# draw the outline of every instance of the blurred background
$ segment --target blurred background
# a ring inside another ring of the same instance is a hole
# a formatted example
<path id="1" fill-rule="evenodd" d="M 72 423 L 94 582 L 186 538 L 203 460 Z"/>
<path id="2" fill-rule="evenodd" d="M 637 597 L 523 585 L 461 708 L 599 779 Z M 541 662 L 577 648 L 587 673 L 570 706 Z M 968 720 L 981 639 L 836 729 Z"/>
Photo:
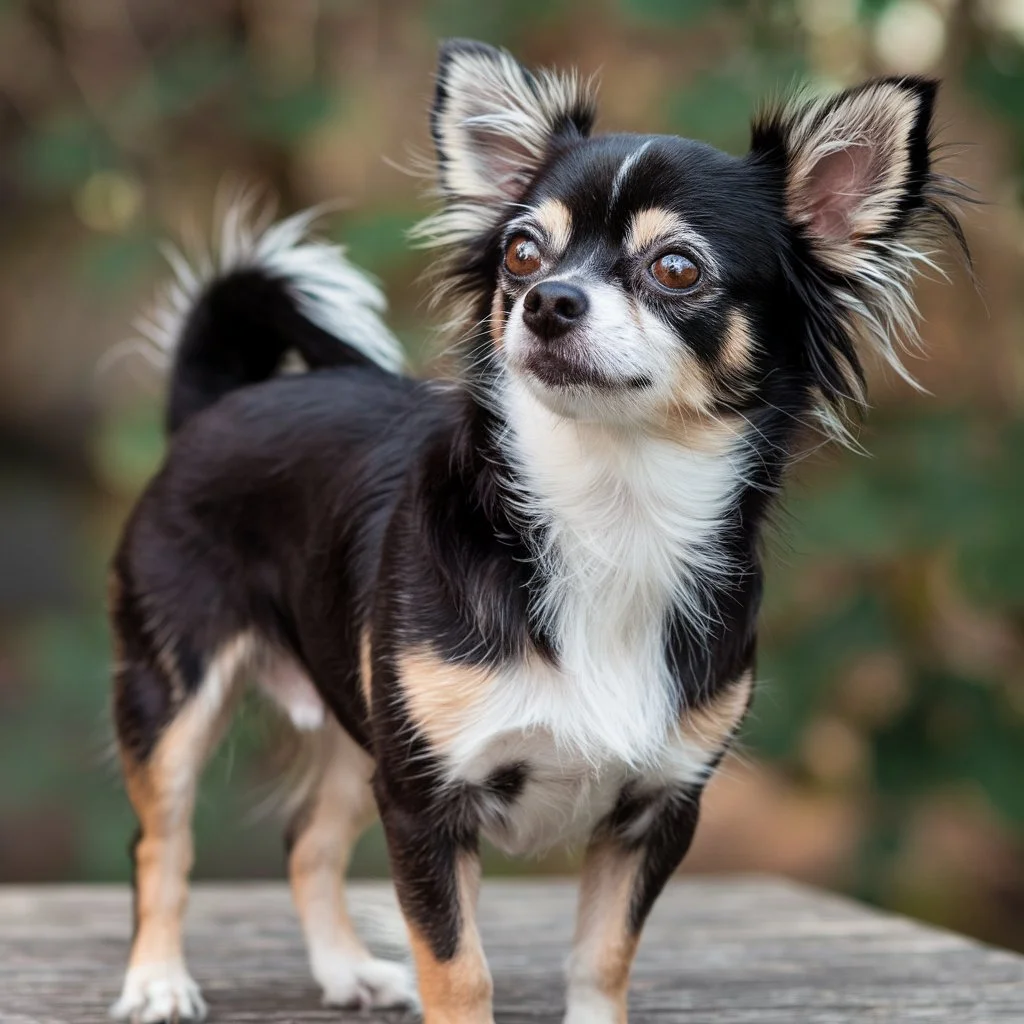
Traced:
<path id="1" fill-rule="evenodd" d="M 420 254 L 409 250 L 404 233 L 426 209 L 419 182 L 395 168 L 428 146 L 426 114 L 437 37 L 457 33 L 508 45 L 526 62 L 575 66 L 601 76 L 602 128 L 690 134 L 742 153 L 751 111 L 763 97 L 805 80 L 824 89 L 878 73 L 928 73 L 945 79 L 939 114 L 950 170 L 968 180 L 988 204 L 965 212 L 981 290 L 954 266 L 951 285 L 925 281 L 920 291 L 929 359 L 913 366 L 931 397 L 873 371 L 874 412 L 860 436 L 869 456 L 827 448 L 800 463 L 771 542 L 759 692 L 740 751 L 710 788 L 704 822 L 687 871 L 767 870 L 810 881 L 1024 950 L 1024 210 L 1024 0 L 585 0 L 347 2 L 325 0 L 0 0 L 0 881 L 126 880 L 132 820 L 111 755 L 107 708 L 109 649 L 103 614 L 105 567 L 127 509 L 161 457 L 161 381 L 141 357 L 104 362 L 163 273 L 157 240 L 206 226 L 224 181 L 266 183 L 287 211 L 325 200 L 343 200 L 324 228 L 384 281 L 401 336 L 422 359 L 428 337 Z M 207 773 L 198 815 L 198 877 L 281 875 L 280 824 L 262 809 L 274 789 L 273 720 L 253 703 Z M 387 871 L 379 831 L 358 849 L 356 872 Z M 560 856 L 536 865 L 495 863 L 499 870 L 570 870 L 572 858 Z"/>

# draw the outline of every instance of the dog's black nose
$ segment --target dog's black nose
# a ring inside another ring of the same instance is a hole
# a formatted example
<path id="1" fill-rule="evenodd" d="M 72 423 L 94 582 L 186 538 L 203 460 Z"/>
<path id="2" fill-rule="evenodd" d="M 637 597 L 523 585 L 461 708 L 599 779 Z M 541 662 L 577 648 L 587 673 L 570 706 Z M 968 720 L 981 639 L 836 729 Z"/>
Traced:
<path id="1" fill-rule="evenodd" d="M 525 296 L 523 316 L 526 325 L 541 338 L 551 340 L 564 334 L 586 314 L 589 303 L 585 292 L 580 287 L 564 281 L 545 281 L 534 286 Z"/>

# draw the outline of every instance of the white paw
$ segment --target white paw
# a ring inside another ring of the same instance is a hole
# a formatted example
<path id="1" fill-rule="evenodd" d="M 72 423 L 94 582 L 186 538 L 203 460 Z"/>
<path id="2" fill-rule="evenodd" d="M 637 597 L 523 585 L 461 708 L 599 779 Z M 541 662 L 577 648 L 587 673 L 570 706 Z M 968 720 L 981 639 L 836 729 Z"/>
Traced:
<path id="1" fill-rule="evenodd" d="M 314 976 L 323 989 L 323 1001 L 325 1005 L 364 1009 L 377 1008 L 418 1007 L 419 1002 L 413 973 L 406 965 L 391 961 L 370 958 L 360 959 L 339 955 L 322 961 L 314 969 Z"/>
<path id="2" fill-rule="evenodd" d="M 594 988 L 570 987 L 567 997 L 567 1010 L 562 1024 L 616 1024 L 626 1019 L 617 1003 Z"/>
<path id="3" fill-rule="evenodd" d="M 130 1021 L 134 1024 L 156 1024 L 163 1021 L 174 1022 L 189 1020 L 201 1021 L 206 1015 L 207 1009 L 198 987 L 181 961 L 172 961 L 135 966 L 129 969 L 126 975 L 120 997 L 110 1009 L 110 1015 L 115 1018 Z"/>

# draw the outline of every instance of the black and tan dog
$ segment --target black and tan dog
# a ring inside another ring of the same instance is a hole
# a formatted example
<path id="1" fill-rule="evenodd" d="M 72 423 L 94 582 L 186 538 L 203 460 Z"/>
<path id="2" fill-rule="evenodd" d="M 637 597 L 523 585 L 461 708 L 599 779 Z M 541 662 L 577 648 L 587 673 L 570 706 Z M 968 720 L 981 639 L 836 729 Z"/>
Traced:
<path id="1" fill-rule="evenodd" d="M 342 877 L 351 845 L 375 811 L 381 814 L 427 1024 L 488 1024 L 492 985 L 474 922 L 480 836 L 515 854 L 575 840 L 587 843 L 575 945 L 568 966 L 569 1024 L 624 1023 L 630 965 L 646 915 L 692 841 L 702 789 L 733 737 L 751 698 L 761 580 L 758 549 L 763 520 L 810 417 L 841 433 L 847 408 L 864 400 L 859 348 L 873 347 L 902 373 L 897 344 L 915 339 L 911 279 L 938 235 L 962 236 L 948 205 L 959 189 L 933 171 L 930 136 L 935 84 L 917 79 L 880 79 L 824 100 L 800 99 L 759 118 L 745 158 L 674 136 L 592 135 L 593 97 L 575 77 L 525 71 L 508 54 L 477 43 L 449 42 L 442 50 L 432 122 L 443 209 L 420 228 L 421 240 L 448 248 L 438 280 L 455 307 L 463 373 L 454 383 L 404 376 L 398 346 L 379 318 L 381 296 L 335 249 L 306 238 L 306 216 L 258 232 L 229 216 L 214 271 L 202 276 L 182 263 L 168 302 L 148 330 L 172 357 L 168 459 L 131 516 L 113 568 L 112 613 L 118 649 L 114 707 L 128 790 L 141 826 L 135 850 L 137 931 L 117 1015 L 147 1021 L 201 1016 L 205 1007 L 182 959 L 181 926 L 191 854 L 190 818 L 200 769 L 227 722 L 240 673 L 254 677 L 318 750 L 317 772 L 289 829 L 289 871 L 314 974 L 330 1003 L 388 1006 L 416 1001 L 405 967 L 371 958 L 346 915 Z M 309 372 L 275 376 L 288 352 L 301 355 Z"/>

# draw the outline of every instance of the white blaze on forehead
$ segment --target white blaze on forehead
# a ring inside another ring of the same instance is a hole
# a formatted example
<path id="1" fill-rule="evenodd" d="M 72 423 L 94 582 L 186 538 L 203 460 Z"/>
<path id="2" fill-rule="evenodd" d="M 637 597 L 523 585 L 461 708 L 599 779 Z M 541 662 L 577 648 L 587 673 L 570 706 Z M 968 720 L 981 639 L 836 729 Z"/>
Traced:
<path id="1" fill-rule="evenodd" d="M 620 165 L 613 181 L 611 193 L 611 204 L 617 200 L 628 176 L 639 160 L 654 140 L 647 140 L 631 153 L 627 155 Z"/>
<path id="2" fill-rule="evenodd" d="M 562 254 L 568 247 L 571 238 L 572 226 L 572 217 L 571 212 L 565 203 L 555 198 L 547 198 L 533 212 L 533 219 L 546 235 L 553 255 L 557 256 Z"/>

